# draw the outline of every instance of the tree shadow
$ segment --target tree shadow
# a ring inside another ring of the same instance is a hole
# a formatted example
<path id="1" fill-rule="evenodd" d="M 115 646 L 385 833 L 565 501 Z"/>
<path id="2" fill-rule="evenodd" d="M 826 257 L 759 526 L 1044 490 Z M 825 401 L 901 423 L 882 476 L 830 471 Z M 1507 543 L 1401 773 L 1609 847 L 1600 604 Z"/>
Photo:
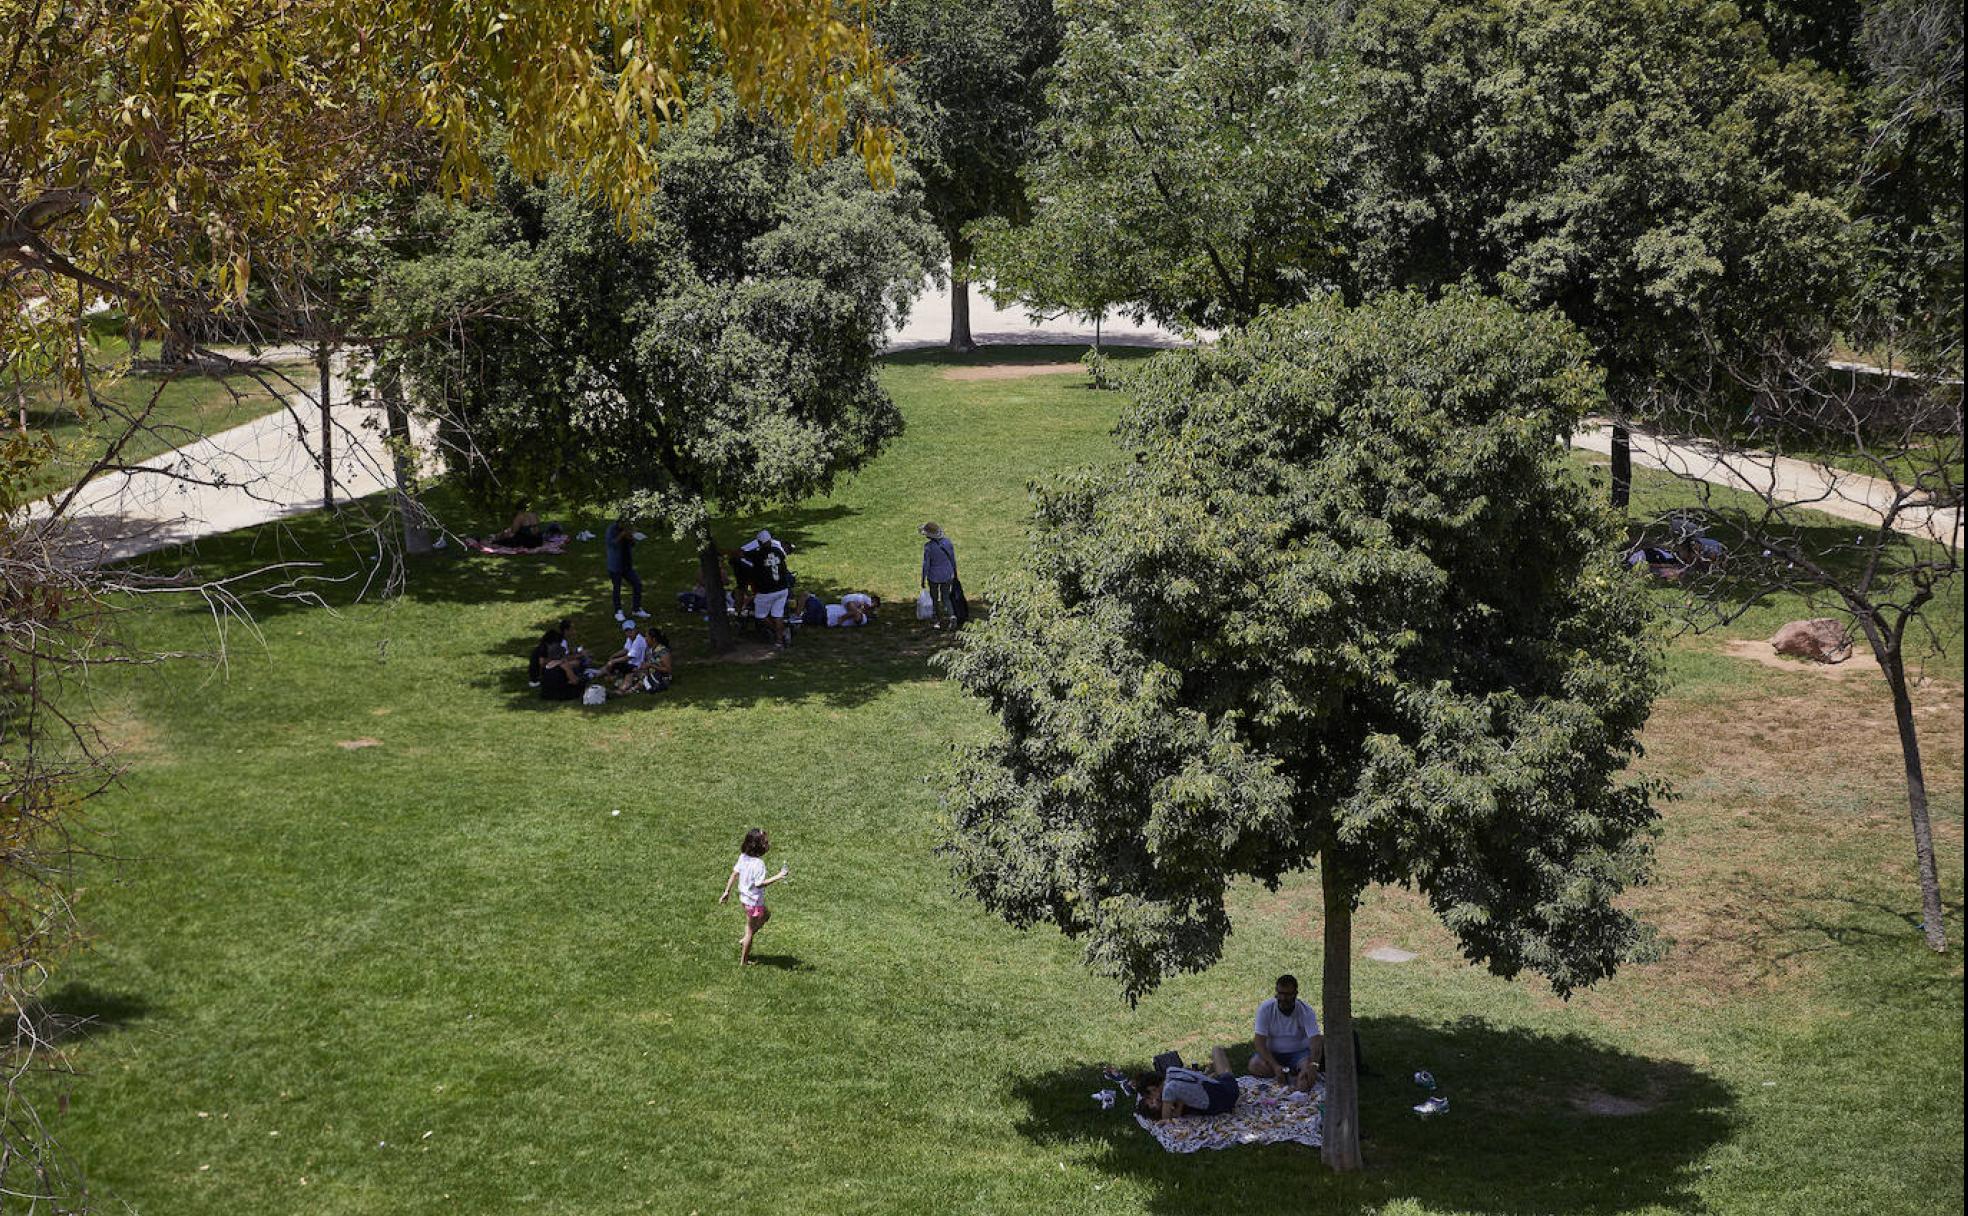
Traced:
<path id="1" fill-rule="evenodd" d="M 1069 1065 L 1018 1083 L 1013 1095 L 1026 1112 L 1016 1125 L 1020 1134 L 1039 1144 L 1094 1142 L 1102 1147 L 1093 1167 L 1146 1185 L 1149 1212 L 1179 1214 L 1234 1195 L 1230 1210 L 1259 1216 L 1361 1210 L 1407 1198 L 1434 1209 L 1513 1216 L 1558 1212 L 1611 1215 L 1648 1208 L 1696 1212 L 1703 1206 L 1691 1187 L 1697 1162 L 1735 1130 L 1734 1097 L 1721 1081 L 1683 1062 L 1641 1058 L 1580 1037 L 1539 1034 L 1471 1019 L 1445 1025 L 1407 1017 L 1362 1018 L 1358 1031 L 1378 1071 L 1362 1081 L 1361 1116 L 1367 1170 L 1353 1177 L 1325 1173 L 1316 1150 L 1288 1143 L 1183 1155 L 1168 1154 L 1121 1108 L 1103 1112 L 1087 1096 L 1101 1085 L 1096 1061 Z M 1425 1095 L 1408 1080 L 1417 1069 L 1431 1069 L 1452 1105 L 1449 1113 L 1425 1119 L 1410 1110 Z M 1623 1114 L 1591 1114 L 1587 1106 Z"/>
<path id="2" fill-rule="evenodd" d="M 103 991 L 88 984 L 71 981 L 35 1002 L 33 1010 L 40 1020 L 43 1032 L 58 1043 L 80 1040 L 107 1032 L 126 1029 L 149 1014 L 151 1006 L 141 997 Z"/>
<path id="3" fill-rule="evenodd" d="M 982 342 L 976 351 L 967 355 L 952 352 L 945 345 L 937 344 L 893 351 L 883 356 L 882 363 L 898 367 L 943 366 L 958 368 L 993 366 L 1023 366 L 1077 362 L 1093 348 L 1089 342 L 1069 343 L 1047 342 L 1038 343 Z M 1107 340 L 1101 343 L 1102 354 L 1112 361 L 1133 362 L 1146 359 L 1162 350 L 1180 347 L 1181 343 L 1173 341 L 1156 344 Z"/>

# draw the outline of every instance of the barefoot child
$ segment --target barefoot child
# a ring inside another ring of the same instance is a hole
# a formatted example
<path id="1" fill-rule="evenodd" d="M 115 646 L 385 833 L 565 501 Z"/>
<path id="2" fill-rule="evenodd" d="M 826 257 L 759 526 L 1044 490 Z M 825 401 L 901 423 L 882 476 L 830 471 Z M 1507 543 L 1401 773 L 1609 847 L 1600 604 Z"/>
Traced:
<path id="1" fill-rule="evenodd" d="M 756 934 L 763 929 L 770 917 L 763 898 L 763 888 L 786 878 L 789 872 L 785 866 L 775 875 L 768 878 L 763 856 L 771 847 L 764 829 L 754 828 L 747 832 L 741 845 L 741 854 L 733 868 L 719 902 L 728 902 L 733 885 L 737 885 L 741 905 L 745 912 L 745 928 L 741 943 L 740 964 L 749 965 L 749 952 Z"/>

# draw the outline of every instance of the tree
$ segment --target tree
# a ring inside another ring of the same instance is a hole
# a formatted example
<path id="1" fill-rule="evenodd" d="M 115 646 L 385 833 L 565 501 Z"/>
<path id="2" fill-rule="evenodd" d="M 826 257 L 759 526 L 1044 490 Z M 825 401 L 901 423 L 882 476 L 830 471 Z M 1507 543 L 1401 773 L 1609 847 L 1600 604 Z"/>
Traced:
<path id="1" fill-rule="evenodd" d="M 877 10 L 876 29 L 883 51 L 903 75 L 909 164 L 922 176 L 925 205 L 945 239 L 950 259 L 952 315 L 950 349 L 964 353 L 976 349 L 969 326 L 969 292 L 973 249 L 964 229 L 984 217 L 1022 218 L 1026 204 L 1020 170 L 1036 146 L 1037 125 L 1044 112 L 1044 85 L 1059 49 L 1060 25 L 1051 0 L 888 0 Z"/>
<path id="2" fill-rule="evenodd" d="M 912 298 L 936 253 L 936 232 L 920 219 L 914 181 L 905 174 L 892 191 L 870 189 L 859 168 L 840 162 L 809 170 L 781 131 L 742 119 L 719 121 L 708 105 L 673 131 L 661 157 L 662 182 L 629 231 L 572 191 L 510 179 L 468 212 L 434 211 L 435 248 L 392 274 L 377 328 L 412 335 L 397 354 L 416 407 L 435 415 L 461 482 L 481 498 L 607 505 L 660 521 L 696 545 L 707 591 L 722 586 L 711 515 L 819 494 L 877 453 L 902 423 L 873 371 L 884 333 Z M 711 594 L 713 645 L 727 646 L 721 595 Z"/>
<path id="3" fill-rule="evenodd" d="M 16 385 L 35 376 L 59 381 L 86 415 L 128 419 L 97 468 L 110 467 L 155 405 L 120 408 L 89 358 L 85 313 L 98 300 L 116 301 L 137 327 L 189 347 L 217 312 L 248 312 L 255 266 L 290 259 L 301 265 L 353 196 L 431 163 L 449 193 L 482 190 L 501 157 L 531 175 L 559 174 L 577 191 L 630 215 L 653 187 L 657 144 L 676 119 L 693 63 L 727 78 L 731 111 L 773 119 L 810 156 L 832 155 L 849 129 L 871 177 L 886 179 L 894 133 L 849 104 L 863 93 L 886 96 L 884 70 L 868 29 L 827 0 L 703 4 L 696 0 L 373 0 L 303 0 L 267 5 L 164 0 L 0 0 L 0 378 Z M 30 991 L 64 944 L 74 820 L 85 797 L 113 769 L 82 720 L 64 718 L 90 665 L 130 658 L 93 628 L 106 597 L 130 583 L 63 540 L 66 500 L 44 514 L 30 510 L 36 475 L 54 451 L 45 434 L 0 435 L 0 835 L 0 1004 L 21 1014 L 14 1037 L 0 1046 L 6 1076 L 0 1132 L 0 1189 L 28 1205 L 73 1209 L 80 1185 L 62 1169 L 18 1080 L 48 1063 Z M 215 603 L 237 605 L 236 591 L 206 586 Z"/>
<path id="4" fill-rule="evenodd" d="M 1860 197 L 1868 238 L 1863 315 L 1852 328 L 1869 345 L 1891 350 L 1918 371 L 1959 378 L 1963 367 L 1963 15 L 1960 6 L 1928 0 L 1878 0 L 1866 7 L 1861 42 L 1864 63 L 1866 136 Z"/>
<path id="5" fill-rule="evenodd" d="M 1164 323 L 1213 327 L 1244 323 L 1268 305 L 1298 302 L 1333 279 L 1341 259 L 1334 235 L 1339 211 L 1331 173 L 1342 75 L 1328 57 L 1338 6 L 1270 0 L 1150 0 L 1090 0 L 1070 6 L 1041 154 L 1026 170 L 1033 215 L 1026 226 L 993 221 L 978 226 L 978 257 L 1001 295 L 1045 308 L 1089 312 L 1121 300 Z"/>
<path id="6" fill-rule="evenodd" d="M 1355 83 L 1348 134 L 1349 227 L 1360 291 L 1412 285 L 1430 290 L 1471 279 L 1532 308 L 1557 307 L 1589 336 L 1607 378 L 1615 419 L 1613 502 L 1624 507 L 1631 478 L 1625 425 L 1667 380 L 1687 377 L 1718 356 L 1740 364 L 1775 343 L 1789 350 L 1818 350 L 1849 293 L 1853 232 L 1846 206 L 1856 153 L 1849 103 L 1837 81 L 1806 63 L 1779 64 L 1757 26 L 1706 0 L 1478 0 L 1368 0 L 1347 29 Z"/>
<path id="7" fill-rule="evenodd" d="M 946 850 L 965 889 L 1018 927 L 1048 921 L 1085 942 L 1085 962 L 1137 998 L 1167 975 L 1211 966 L 1231 929 L 1225 894 L 1239 877 L 1267 883 L 1317 864 L 1325 906 L 1326 1160 L 1338 1170 L 1360 1167 L 1350 981 L 1351 913 L 1371 883 L 1417 886 L 1475 961 L 1504 976 L 1535 970 L 1563 995 L 1608 975 L 1640 942 L 1641 929 L 1613 900 L 1648 870 L 1653 787 L 1622 778 L 1659 683 L 1642 590 L 1612 562 L 1618 524 L 1566 467 L 1571 429 L 1603 398 L 1583 340 L 1560 321 L 1455 290 L 1435 302 L 1396 292 L 1351 311 L 1332 299 L 1269 314 L 1212 347 L 1160 354 L 1139 375 L 1119 433 L 1130 460 L 1061 477 L 1041 488 L 1028 567 L 993 588 L 996 611 L 944 660 L 953 677 L 997 715 L 996 732 L 963 754 L 946 796 L 953 813 Z"/>

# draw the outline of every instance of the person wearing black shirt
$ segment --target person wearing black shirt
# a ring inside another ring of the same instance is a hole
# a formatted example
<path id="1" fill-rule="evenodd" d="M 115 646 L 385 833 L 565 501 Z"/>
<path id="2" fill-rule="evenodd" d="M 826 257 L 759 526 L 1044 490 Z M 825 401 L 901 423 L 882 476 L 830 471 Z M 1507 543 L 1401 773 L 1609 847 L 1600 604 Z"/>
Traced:
<path id="1" fill-rule="evenodd" d="M 748 567 L 750 583 L 754 592 L 753 608 L 755 619 L 769 623 L 776 647 L 783 648 L 787 645 L 786 608 L 792 581 L 786 547 L 773 538 L 769 531 L 761 530 L 753 541 L 742 548 L 741 555 Z"/>
<path id="2" fill-rule="evenodd" d="M 588 682 L 583 672 L 584 658 L 579 655 L 571 655 L 544 663 L 539 693 L 542 699 L 553 701 L 580 700 Z"/>
<path id="3" fill-rule="evenodd" d="M 636 534 L 631 524 L 625 519 L 618 518 L 605 530 L 606 566 L 611 582 L 615 619 L 622 622 L 628 619 L 622 609 L 621 585 L 626 581 L 632 589 L 631 613 L 638 618 L 647 618 L 650 614 L 642 608 L 642 582 L 634 566 L 633 547 L 636 542 Z"/>

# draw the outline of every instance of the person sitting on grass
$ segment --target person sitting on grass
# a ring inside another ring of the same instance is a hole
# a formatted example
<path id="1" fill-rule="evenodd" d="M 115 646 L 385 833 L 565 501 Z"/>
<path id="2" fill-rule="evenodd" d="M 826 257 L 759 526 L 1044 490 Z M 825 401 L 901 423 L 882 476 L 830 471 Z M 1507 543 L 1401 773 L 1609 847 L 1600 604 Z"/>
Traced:
<path id="1" fill-rule="evenodd" d="M 1298 999 L 1298 983 L 1294 976 L 1288 974 L 1278 977 L 1273 996 L 1260 1004 L 1255 1018 L 1254 1053 L 1249 1064 L 1250 1075 L 1263 1078 L 1274 1078 L 1290 1089 L 1308 1093 L 1317 1083 L 1323 1062 L 1323 1041 L 1316 1014 L 1310 1006 Z"/>
<path id="2" fill-rule="evenodd" d="M 641 632 L 640 637 L 644 644 L 644 655 L 640 664 L 623 676 L 617 686 L 617 692 L 624 694 L 635 692 L 657 692 L 666 690 L 670 687 L 672 676 L 672 662 L 669 638 L 659 630 L 649 629 Z"/>
<path id="3" fill-rule="evenodd" d="M 863 626 L 871 622 L 879 605 L 879 599 L 871 594 L 854 592 L 843 595 L 839 603 L 826 605 L 826 624 L 830 627 L 854 627 Z"/>
<path id="4" fill-rule="evenodd" d="M 621 624 L 625 637 L 623 648 L 612 654 L 603 667 L 603 673 L 607 678 L 616 679 L 627 676 L 639 670 L 646 661 L 649 644 L 639 621 L 629 620 Z"/>
<path id="5" fill-rule="evenodd" d="M 542 547 L 546 541 L 539 517 L 528 509 L 516 513 L 507 531 L 483 538 L 481 544 L 520 549 L 536 549 Z"/>
<path id="6" fill-rule="evenodd" d="M 542 666 L 539 694 L 542 699 L 552 701 L 579 701 L 589 682 L 585 672 L 586 656 L 579 653 L 545 661 Z"/>
<path id="7" fill-rule="evenodd" d="M 529 687 L 540 687 L 544 666 L 547 662 L 564 658 L 575 652 L 571 639 L 572 621 L 564 617 L 555 625 L 548 628 L 532 651 L 529 659 L 528 678 Z"/>
<path id="8" fill-rule="evenodd" d="M 1206 1072 L 1178 1065 L 1159 1072 L 1142 1073 L 1135 1078 L 1138 1113 L 1158 1122 L 1187 1116 L 1212 1116 L 1230 1113 L 1235 1107 L 1242 1091 L 1231 1071 L 1228 1054 L 1222 1047 L 1212 1048 L 1210 1070 Z"/>

